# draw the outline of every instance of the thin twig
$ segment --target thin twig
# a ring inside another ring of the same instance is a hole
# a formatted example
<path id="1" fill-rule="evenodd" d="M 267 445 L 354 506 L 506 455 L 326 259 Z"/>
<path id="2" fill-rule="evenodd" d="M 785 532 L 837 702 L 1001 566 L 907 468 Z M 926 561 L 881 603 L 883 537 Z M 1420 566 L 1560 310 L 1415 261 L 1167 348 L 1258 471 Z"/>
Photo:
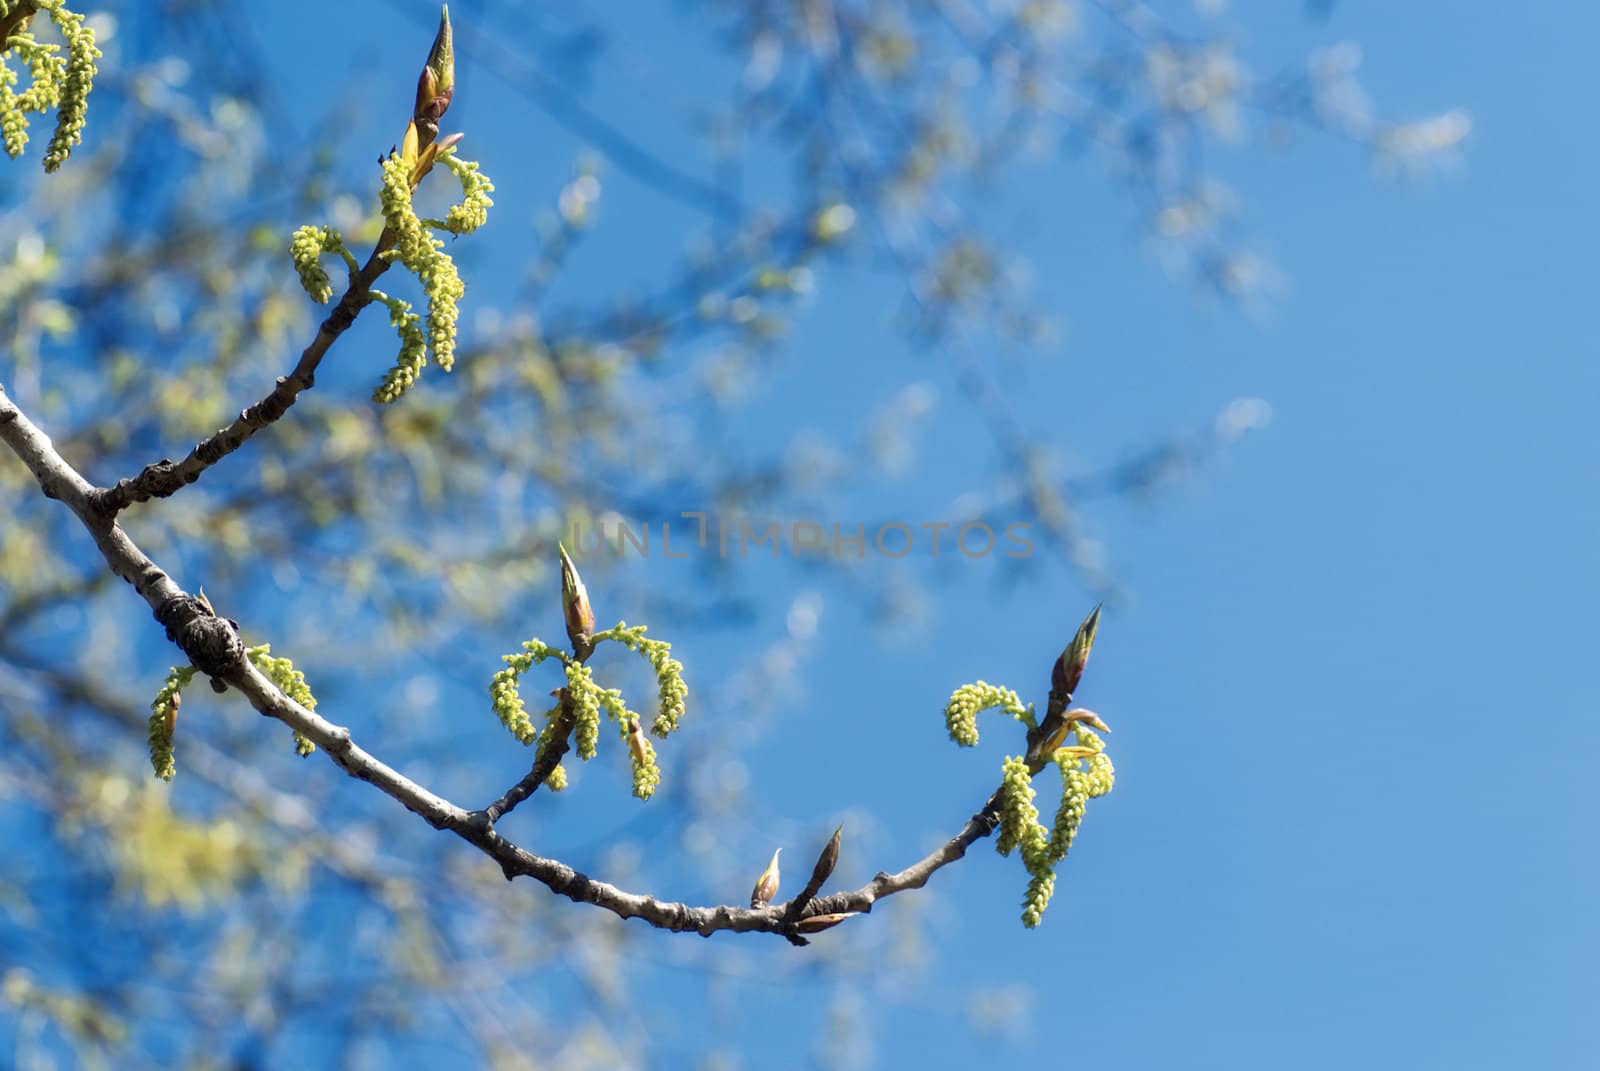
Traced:
<path id="1" fill-rule="evenodd" d="M 569 749 L 571 733 L 575 725 L 575 706 L 564 693 L 551 736 L 546 746 L 537 756 L 528 774 L 481 813 L 483 820 L 491 826 L 534 793 L 547 779 Z"/>
<path id="2" fill-rule="evenodd" d="M 389 244 L 387 231 L 362 269 L 351 277 L 349 288 L 323 321 L 313 342 L 305 349 L 290 376 L 278 378 L 272 391 L 258 402 L 242 411 L 235 421 L 198 443 L 181 463 L 165 459 L 146 466 L 142 471 L 94 494 L 95 506 L 111 518 L 133 503 L 169 496 L 184 486 L 195 482 L 205 471 L 248 441 L 256 432 L 280 419 L 295 402 L 299 394 L 314 387 L 315 373 L 332 344 L 351 326 L 362 309 L 371 302 L 370 288 L 392 263 L 383 255 Z"/>

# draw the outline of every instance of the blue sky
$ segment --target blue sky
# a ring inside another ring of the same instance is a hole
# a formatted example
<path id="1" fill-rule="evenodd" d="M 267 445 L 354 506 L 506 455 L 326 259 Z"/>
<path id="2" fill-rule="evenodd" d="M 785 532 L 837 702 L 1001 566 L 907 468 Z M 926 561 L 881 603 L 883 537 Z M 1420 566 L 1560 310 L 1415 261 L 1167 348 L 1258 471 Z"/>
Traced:
<path id="1" fill-rule="evenodd" d="M 1580 4 L 1338 4 L 1327 24 L 1304 18 L 1295 4 L 1235 3 L 1246 56 L 1269 68 L 1344 37 L 1363 44 L 1365 80 L 1384 110 L 1406 116 L 1463 106 L 1475 124 L 1458 167 L 1404 184 L 1377 176 L 1359 148 L 1308 134 L 1286 152 L 1250 150 L 1222 165 L 1243 196 L 1251 235 L 1283 271 L 1286 285 L 1256 316 L 1217 306 L 1167 274 L 1140 241 L 1133 212 L 1097 165 L 1040 161 L 1005 182 L 999 212 L 1037 271 L 1034 296 L 1066 326 L 1058 354 L 996 369 L 1023 424 L 1089 468 L 1207 422 L 1233 398 L 1264 398 L 1273 418 L 1205 470 L 1154 500 L 1095 502 L 1087 518 L 1126 597 L 1108 612 L 1079 698 L 1110 721 L 1118 788 L 1091 808 L 1042 928 L 1026 933 L 1017 921 L 1022 869 L 983 845 L 937 878 L 925 907 L 894 898 L 857 926 L 893 929 L 897 912 L 931 911 L 940 942 L 925 970 L 857 980 L 880 1066 L 969 1067 L 977 1060 L 1051 1059 L 1102 1068 L 1593 1067 L 1600 940 L 1594 636 L 1600 329 L 1593 314 L 1600 178 L 1590 113 L 1600 15 Z M 938 713 L 952 687 L 980 677 L 1040 698 L 1049 664 L 1093 600 L 1070 571 L 1057 568 L 1018 582 L 952 559 L 924 628 L 887 643 L 827 586 L 806 689 L 744 758 L 759 790 L 740 837 L 783 837 L 798 861 L 842 813 L 873 816 L 839 872 L 848 885 L 911 862 L 982 803 L 1013 740 L 992 720 L 976 755 L 950 746 Z M 952 497 L 995 471 L 945 362 L 910 350 L 891 326 L 895 284 L 856 265 L 823 276 L 817 301 L 732 429 L 739 449 L 769 450 L 772 421 L 841 435 L 911 381 L 926 381 L 939 403 L 915 467 L 885 492 L 842 495 L 824 520 L 938 519 Z M 477 301 L 498 302 L 524 248 L 518 232 L 543 210 L 586 145 L 479 70 L 466 50 L 449 123 L 498 184 L 493 225 L 458 254 Z M 590 87 L 585 105 L 692 169 L 698 150 L 660 116 L 659 100 L 713 93 L 727 70 L 693 50 L 698 31 L 666 5 L 625 3 L 596 16 L 630 42 L 615 74 Z M 260 15 L 262 42 L 297 42 L 279 53 L 291 96 L 351 68 L 407 106 L 417 50 L 390 47 L 427 22 L 403 20 L 351 60 L 344 50 L 395 4 L 328 5 L 311 35 L 287 12 Z M 809 1044 L 816 980 L 779 972 L 800 953 L 775 943 L 748 953 L 782 980 L 738 985 L 705 1013 L 705 1029 L 748 1062 L 782 1067 Z M 695 218 L 609 170 L 600 224 L 561 285 L 574 297 L 651 273 L 636 251 L 676 252 Z M 661 998 L 659 1065 L 674 1066 L 689 1010 L 672 1005 L 674 935 L 648 933 L 626 971 Z M 1033 988 L 1021 1035 L 983 1034 L 963 1011 L 977 989 L 1015 999 L 1019 983 Z M 732 673 L 749 651 L 721 636 L 676 632 L 691 679 Z M 769 633 L 817 578 L 777 566 L 750 576 Z M 388 145 L 399 133 L 374 127 L 351 141 Z M 462 702 L 480 703 L 481 681 L 462 679 Z M 688 577 L 652 558 L 665 584 Z"/>
<path id="2" fill-rule="evenodd" d="M 1385 110 L 1405 116 L 1464 106 L 1475 126 L 1459 167 L 1406 184 L 1377 177 L 1359 149 L 1321 137 L 1225 162 L 1259 246 L 1283 269 L 1286 284 L 1260 316 L 1217 307 L 1171 279 L 1139 241 L 1131 211 L 1098 168 L 1045 162 L 1005 185 L 1019 250 L 1038 264 L 1036 296 L 1066 323 L 1060 354 L 999 372 L 1024 423 L 1089 466 L 1205 423 L 1231 398 L 1265 398 L 1274 418 L 1202 474 L 1153 502 L 1100 503 L 1089 518 L 1128 597 L 1108 615 L 1080 697 L 1111 721 L 1119 786 L 1092 809 L 1042 929 L 1025 933 L 1015 919 L 1021 872 L 986 849 L 937 878 L 938 961 L 916 977 L 865 979 L 862 990 L 908 996 L 876 1019 L 880 1066 L 962 1067 L 1065 1045 L 1061 1059 L 1098 1067 L 1592 1067 L 1600 878 L 1595 856 L 1597 691 L 1592 665 L 1600 331 L 1593 317 L 1596 161 L 1585 103 L 1595 97 L 1592 50 L 1600 19 L 1581 5 L 1339 5 L 1326 25 L 1303 19 L 1293 5 L 1237 4 L 1246 52 L 1267 67 L 1344 37 L 1362 42 L 1365 79 Z M 781 727 L 746 758 L 761 788 L 757 821 L 807 836 L 846 808 L 873 813 L 872 860 L 846 862 L 851 880 L 910 861 L 936 835 L 953 832 L 990 787 L 1006 739 L 996 723 L 976 756 L 947 745 L 936 712 L 952 686 L 980 677 L 1032 692 L 1089 601 L 1069 573 L 1010 588 L 955 563 L 926 629 L 908 642 L 884 645 L 840 603 L 827 602 L 808 693 L 781 716 L 806 725 L 846 723 L 852 747 Z M 849 426 L 909 380 L 927 379 L 953 428 L 966 418 L 946 364 L 907 351 L 887 323 L 898 296 L 887 280 L 834 276 L 743 419 L 745 442 L 759 451 L 764 420 L 810 408 L 820 429 Z M 584 145 L 480 74 L 465 53 L 455 120 L 497 182 L 500 220 L 528 218 Z M 658 46 L 593 87 L 588 106 L 628 129 L 657 92 L 703 93 L 691 37 L 653 5 L 629 5 L 604 22 Z M 573 293 L 630 270 L 637 247 L 674 250 L 687 223 L 623 176 L 608 175 L 601 227 L 574 266 Z M 743 987 L 709 1028 L 754 1062 L 807 1041 L 785 1009 L 811 998 L 805 981 Z M 890 492 L 897 508 L 933 515 L 990 465 L 968 422 L 967 437 L 928 435 L 916 470 Z M 1019 982 L 1035 987 L 1027 1031 L 998 1041 L 951 1012 L 986 985 L 1005 995 Z M 759 578 L 774 623 L 811 580 L 776 570 Z M 719 674 L 740 654 L 688 642 L 690 673 Z M 692 164 L 696 152 L 653 121 L 643 135 L 670 158 Z M 843 500 L 832 519 L 854 520 L 869 503 Z"/>

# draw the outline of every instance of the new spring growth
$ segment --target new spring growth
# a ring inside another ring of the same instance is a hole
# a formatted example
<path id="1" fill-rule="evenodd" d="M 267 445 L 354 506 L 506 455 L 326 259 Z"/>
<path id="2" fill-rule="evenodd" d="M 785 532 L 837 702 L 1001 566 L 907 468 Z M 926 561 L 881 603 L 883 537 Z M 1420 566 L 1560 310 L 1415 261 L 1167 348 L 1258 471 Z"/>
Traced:
<path id="1" fill-rule="evenodd" d="M 523 643 L 521 653 L 501 656 L 508 667 L 496 673 L 491 680 L 490 687 L 492 709 L 502 724 L 524 745 L 533 743 L 539 737 L 539 730 L 535 729 L 520 694 L 518 683 L 520 676 L 549 658 L 561 658 L 561 653 L 538 640 L 534 639 Z"/>
<path id="2" fill-rule="evenodd" d="M 28 140 L 27 114 L 57 109 L 56 125 L 43 161 L 46 171 L 55 172 L 81 141 L 86 120 L 87 102 L 97 70 L 95 62 L 101 55 L 92 29 L 84 23 L 84 17 L 68 9 L 61 0 L 0 0 L 0 141 L 11 158 L 21 155 Z M 46 11 L 66 42 L 67 58 L 60 57 L 60 45 L 38 43 L 28 31 L 35 12 Z M 30 86 L 19 94 L 14 89 L 19 75 L 9 65 L 13 56 L 28 64 Z"/>
<path id="3" fill-rule="evenodd" d="M 815 862 L 809 879 L 803 889 L 790 901 L 784 919 L 785 924 L 794 927 L 793 934 L 816 932 L 831 927 L 848 915 L 827 916 L 831 921 L 822 922 L 814 921 L 819 916 L 812 916 L 810 920 L 800 919 L 799 915 L 811 905 L 825 883 L 832 874 L 839 859 L 843 825 L 835 830 Z M 776 891 L 774 870 L 774 896 Z M 762 890 L 758 883 L 757 894 Z M 777 857 L 775 852 L 774 865 Z"/>
<path id="4" fill-rule="evenodd" d="M 572 661 L 561 651 L 535 638 L 524 642 L 522 652 L 501 656 L 507 667 L 494 674 L 490 684 L 491 704 L 498 720 L 524 745 L 537 745 L 537 761 L 541 761 L 558 739 L 564 741 L 569 732 L 578 732 L 580 757 L 592 756 L 597 737 L 600 702 L 594 693 L 598 690 L 581 664 Z M 569 684 L 584 690 L 582 695 L 576 695 L 571 687 L 560 687 L 549 692 L 557 702 L 542 714 L 542 728 L 535 728 L 520 694 L 519 678 L 539 663 L 552 659 L 562 663 Z M 544 782 L 553 791 L 562 791 L 566 784 L 566 770 L 558 762 Z M 593 706 L 594 724 L 584 727 L 586 708 Z M 587 739 L 588 755 L 584 752 Z"/>
<path id="5" fill-rule="evenodd" d="M 956 689 L 948 701 L 945 712 L 947 729 L 952 740 L 959 745 L 970 747 L 978 744 L 977 715 L 988 709 L 1001 710 L 1032 729 L 1034 725 L 1032 708 L 1023 704 L 1015 691 L 991 684 L 981 680 Z"/>
<path id="6" fill-rule="evenodd" d="M 438 122 L 446 112 L 453 98 L 454 82 L 454 63 L 452 32 L 447 6 L 443 6 L 440 25 L 426 64 L 419 77 L 413 118 L 424 138 L 424 144 L 430 143 L 438 134 Z"/>
<path id="7" fill-rule="evenodd" d="M 837 828 L 820 855 L 815 865 L 807 888 L 812 890 L 814 895 L 830 877 L 839 859 L 842 837 L 842 825 Z"/>
<path id="8" fill-rule="evenodd" d="M 671 647 L 670 643 L 645 637 L 646 626 L 629 627 L 622 621 L 617 626 L 594 635 L 595 644 L 608 640 L 618 642 L 646 659 L 650 664 L 657 679 L 659 698 L 658 714 L 650 728 L 651 734 L 663 738 L 670 734 L 677 726 L 686 709 L 687 687 L 682 675 L 682 664 L 670 656 Z"/>
<path id="9" fill-rule="evenodd" d="M 626 733 L 632 768 L 634 795 L 642 800 L 650 798 L 660 783 L 661 775 L 656 762 L 654 747 L 645 735 L 637 717 L 629 716 L 626 725 Z"/>
<path id="10" fill-rule="evenodd" d="M 1082 677 L 1096 637 L 1103 604 L 1098 604 L 1082 623 L 1069 644 L 1053 667 L 1051 683 L 1051 704 L 1053 708 L 1058 700 L 1062 709 L 1068 704 Z"/>
<path id="11" fill-rule="evenodd" d="M 827 930 L 862 912 L 845 912 L 809 916 L 798 921 L 795 925 L 796 932 L 803 934 L 812 934 Z"/>
<path id="12" fill-rule="evenodd" d="M 771 860 L 758 879 L 751 893 L 750 906 L 754 909 L 765 907 L 776 895 L 779 887 L 780 875 L 778 860 L 781 848 L 774 852 Z"/>
<path id="13" fill-rule="evenodd" d="M 1029 737 L 1028 759 L 1035 773 L 1040 769 L 1054 748 L 1060 745 L 1071 723 L 1066 718 L 1067 708 L 1084 672 L 1097 635 L 1102 606 L 1098 604 L 1082 622 L 1070 642 L 1052 667 L 1050 690 L 1045 718 Z"/>
<path id="14" fill-rule="evenodd" d="M 576 567 L 563 545 L 558 544 L 561 562 L 562 602 L 565 627 L 575 655 L 581 661 L 585 660 L 593 653 L 595 617 L 587 595 L 586 588 Z"/>
<path id="15" fill-rule="evenodd" d="M 414 120 L 408 124 L 400 152 L 400 160 L 408 169 L 409 188 L 414 191 L 439 160 L 447 158 L 464 136 L 460 131 L 447 136 L 441 140 L 425 140 L 418 123 Z M 466 232 L 476 228 L 467 228 Z"/>
<path id="16" fill-rule="evenodd" d="M 434 363 L 447 372 L 453 368 L 459 301 L 466 291 L 451 257 L 443 251 L 443 243 L 418 217 L 412 204 L 413 179 L 420 176 L 432 162 L 419 157 L 417 128 L 414 122 L 408 124 L 402 152 L 384 161 L 380 204 L 385 223 L 385 237 L 393 243 L 388 255 L 401 262 L 408 271 L 422 282 L 428 301 L 425 348 L 418 345 L 420 322 L 407 306 L 403 311 L 392 297 L 373 290 L 373 298 L 390 306 L 392 319 L 405 322 L 401 330 L 402 348 L 395 364 L 373 395 L 381 403 L 393 402 L 411 386 L 427 361 L 430 348 Z M 436 146 L 428 146 L 431 156 Z"/>
<path id="17" fill-rule="evenodd" d="M 272 658 L 269 644 L 262 644 L 245 650 L 246 657 L 287 696 L 308 710 L 315 711 L 317 702 L 307 684 L 303 672 L 296 669 L 289 658 Z M 307 737 L 295 730 L 293 736 L 297 753 L 302 757 L 308 756 L 315 751 L 315 744 Z"/>
<path id="18" fill-rule="evenodd" d="M 571 730 L 578 758 L 587 761 L 597 755 L 601 718 L 609 718 L 617 727 L 632 764 L 633 794 L 642 800 L 650 798 L 662 780 L 654 748 L 645 735 L 638 714 L 629 709 L 619 689 L 600 687 L 585 662 L 600 642 L 615 641 L 646 658 L 655 671 L 661 707 L 651 731 L 663 737 L 675 727 L 683 711 L 687 688 L 682 678 L 682 665 L 670 657 L 670 644 L 646 638 L 644 626 L 629 628 L 624 622 L 597 634 L 594 630 L 594 616 L 581 575 L 564 547 L 558 547 L 561 563 L 561 596 L 563 619 L 573 652 L 572 656 L 536 638 L 524 642 L 522 652 L 503 656 L 506 667 L 495 674 L 490 684 L 491 704 L 498 720 L 524 745 L 537 743 L 541 757 Z M 551 693 L 558 702 L 543 714 L 543 728 L 536 728 L 521 698 L 518 679 L 538 664 L 551 659 L 562 663 L 565 685 Z M 565 771 L 557 764 L 545 784 L 558 792 L 565 781 Z"/>
<path id="19" fill-rule="evenodd" d="M 381 247 L 384 257 L 398 261 L 422 283 L 428 302 L 425 336 L 421 317 L 410 311 L 410 304 L 375 289 L 368 291 L 372 299 L 388 306 L 403 345 L 395 364 L 373 395 L 376 401 L 387 404 L 399 398 L 415 381 L 429 357 L 446 373 L 453 368 L 460 300 L 466 288 L 435 229 L 441 229 L 457 236 L 472 233 L 485 224 L 494 186 L 474 162 L 459 160 L 452 154 L 462 135 L 453 134 L 424 146 L 416 121 L 408 123 L 401 151 L 382 161 L 383 174 L 380 204 L 386 227 Z M 438 161 L 443 163 L 460 181 L 463 200 L 449 207 L 443 220 L 417 217 L 412 201 L 412 192 Z"/>
<path id="20" fill-rule="evenodd" d="M 303 288 L 318 304 L 326 304 L 331 300 L 333 292 L 331 280 L 319 261 L 324 255 L 335 254 L 341 256 L 352 278 L 360 269 L 354 257 L 346 247 L 339 232 L 328 226 L 304 225 L 295 231 L 291 238 L 290 253 Z"/>
<path id="21" fill-rule="evenodd" d="M 1036 795 L 1029 764 L 1020 758 L 1007 758 L 1004 767 L 1005 774 L 997 849 L 1004 855 L 1018 849 L 1030 879 L 1023 900 L 1022 921 L 1027 928 L 1037 927 L 1052 897 L 1056 878 L 1055 867 L 1067 856 L 1085 812 L 1088 799 L 1109 793 L 1114 783 L 1114 771 L 1099 739 L 1080 724 L 1075 728 L 1077 745 L 1057 748 L 1051 757 L 1062 775 L 1062 795 L 1052 828 L 1048 832 L 1038 820 L 1039 813 L 1033 802 Z M 1088 762 L 1088 771 L 1082 768 L 1085 758 Z"/>
<path id="22" fill-rule="evenodd" d="M 1041 760 L 1051 758 L 1061 747 L 1069 731 L 1073 730 L 1078 723 L 1086 724 L 1105 733 L 1110 733 L 1109 726 L 1092 711 L 1085 708 L 1076 708 L 1065 712 L 1061 719 L 1061 723 L 1050 735 L 1041 737 L 1041 742 L 1037 749 L 1038 756 Z"/>
<path id="23" fill-rule="evenodd" d="M 463 135 L 456 133 L 440 138 L 438 122 L 452 102 L 454 86 L 453 44 L 447 9 L 442 10 L 440 27 L 419 80 L 413 117 L 409 119 L 398 150 L 381 159 L 380 207 L 385 226 L 375 255 L 388 263 L 398 262 L 421 283 L 426 299 L 425 316 L 414 311 L 410 302 L 375 288 L 368 287 L 364 298 L 386 306 L 401 346 L 394 363 L 372 395 L 381 404 L 393 403 L 413 385 L 430 360 L 446 373 L 452 370 L 456 347 L 459 304 L 467 289 L 436 230 L 459 236 L 474 232 L 485 224 L 494 186 L 474 162 L 460 160 L 453 154 Z M 304 289 L 321 304 L 332 298 L 332 287 L 318 260 L 334 252 L 344 258 L 353 278 L 359 270 L 337 231 L 330 227 L 306 226 L 296 231 L 290 250 Z M 455 175 L 462 188 L 462 199 L 448 208 L 443 219 L 418 217 L 411 196 L 425 177 L 440 163 Z"/>
<path id="24" fill-rule="evenodd" d="M 151 764 L 156 776 L 165 781 L 171 781 L 175 775 L 174 737 L 181 697 L 181 690 L 190 683 L 197 670 L 191 666 L 172 668 L 152 703 L 148 726 L 148 742 Z"/>
<path id="25" fill-rule="evenodd" d="M 956 689 L 946 707 L 946 724 L 955 743 L 969 746 L 977 742 L 976 714 L 986 709 L 1003 709 L 1028 727 L 1026 755 L 1004 759 L 1002 786 L 997 796 L 999 826 L 995 847 L 1002 856 L 1018 851 L 1029 877 L 1022 916 L 1025 926 L 1037 927 L 1054 891 L 1056 866 L 1065 858 L 1085 813 L 1087 800 L 1111 791 L 1115 772 L 1100 740 L 1091 729 L 1109 733 L 1109 728 L 1095 712 L 1083 707 L 1068 709 L 1072 694 L 1081 680 L 1097 634 L 1102 607 L 1095 606 L 1052 667 L 1048 707 L 1044 720 L 1035 726 L 1032 712 L 1012 690 L 981 682 Z M 1034 777 L 1053 762 L 1061 773 L 1062 795 L 1051 830 L 1039 822 Z"/>
<path id="26" fill-rule="evenodd" d="M 544 763 L 550 750 L 572 730 L 576 710 L 565 687 L 552 690 L 549 694 L 557 703 L 543 714 L 544 726 L 536 735 L 536 764 Z M 550 770 L 544 783 L 553 792 L 563 792 L 567 786 L 567 773 L 563 763 L 557 762 Z"/>
<path id="27" fill-rule="evenodd" d="M 1057 865 L 1066 857 L 1085 813 L 1088 800 L 1108 793 L 1114 784 L 1114 769 L 1101 741 L 1088 726 L 1110 732 L 1097 714 L 1082 707 L 1050 715 L 1032 738 L 1028 757 L 1006 759 L 1000 832 L 996 848 L 1004 855 L 1017 848 L 1030 878 L 1023 902 L 1022 921 L 1029 928 L 1037 926 L 1053 894 Z M 1038 821 L 1032 777 L 1053 761 L 1061 774 L 1062 792 L 1053 827 L 1048 833 Z M 1075 736 L 1076 744 L 1065 745 L 1069 730 Z"/>

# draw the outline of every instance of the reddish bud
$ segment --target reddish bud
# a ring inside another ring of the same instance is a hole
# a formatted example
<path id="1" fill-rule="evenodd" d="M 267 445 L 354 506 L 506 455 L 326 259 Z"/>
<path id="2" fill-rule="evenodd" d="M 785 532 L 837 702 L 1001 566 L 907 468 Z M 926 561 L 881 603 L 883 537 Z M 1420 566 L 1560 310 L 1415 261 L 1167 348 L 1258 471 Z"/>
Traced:
<path id="1" fill-rule="evenodd" d="M 1073 639 L 1057 661 L 1052 671 L 1051 690 L 1053 701 L 1058 699 L 1063 706 L 1070 698 L 1081 679 L 1096 637 L 1102 606 L 1097 605 L 1079 627 Z"/>
<path id="2" fill-rule="evenodd" d="M 838 861 L 842 838 L 842 824 L 834 833 L 820 855 L 815 865 L 808 888 L 819 890 L 831 875 Z"/>
<path id="3" fill-rule="evenodd" d="M 425 144 L 431 142 L 438 134 L 438 122 L 446 112 L 453 98 L 454 80 L 453 36 L 446 6 L 442 11 L 440 25 L 426 64 L 419 77 L 413 117 L 421 129 Z"/>

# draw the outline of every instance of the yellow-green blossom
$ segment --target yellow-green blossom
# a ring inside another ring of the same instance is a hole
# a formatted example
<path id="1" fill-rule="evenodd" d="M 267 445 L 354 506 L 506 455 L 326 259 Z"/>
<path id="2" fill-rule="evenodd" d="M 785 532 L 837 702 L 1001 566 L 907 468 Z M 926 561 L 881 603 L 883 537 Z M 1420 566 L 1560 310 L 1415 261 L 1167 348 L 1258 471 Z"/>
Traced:
<path id="1" fill-rule="evenodd" d="M 651 733 L 659 737 L 665 737 L 676 728 L 685 711 L 688 690 L 682 674 L 682 664 L 670 656 L 671 647 L 670 643 L 645 637 L 646 626 L 629 627 L 622 621 L 616 626 L 592 637 L 597 644 L 605 639 L 617 642 L 645 658 L 653 668 L 657 679 L 659 703 L 658 713 L 650 729 Z"/>
<path id="2" fill-rule="evenodd" d="M 303 672 L 296 670 L 290 658 L 272 658 L 269 643 L 246 649 L 245 653 L 252 663 L 292 700 L 311 711 L 316 709 L 317 702 L 306 682 Z M 315 745 L 310 739 L 298 731 L 293 731 L 297 754 L 304 757 L 315 751 Z"/>
<path id="3" fill-rule="evenodd" d="M 535 638 L 524 643 L 521 653 L 502 656 L 507 668 L 497 672 L 491 680 L 490 689 L 492 708 L 500 721 L 519 741 L 526 745 L 534 742 L 540 733 L 533 726 L 519 692 L 518 679 L 532 667 L 552 657 L 561 657 L 559 652 Z"/>
<path id="4" fill-rule="evenodd" d="M 157 777 L 170 782 L 175 776 L 174 738 L 177 716 L 181 701 L 181 690 L 189 684 L 197 671 L 193 666 L 172 668 L 152 703 L 148 726 L 148 741 L 151 763 Z"/>
<path id="5" fill-rule="evenodd" d="M 979 739 L 976 720 L 978 714 L 989 709 L 1001 710 L 1031 728 L 1034 724 L 1031 707 L 1025 706 L 1015 691 L 1008 688 L 992 685 L 980 680 L 956 689 L 952 694 L 945 709 L 947 729 L 953 741 L 962 746 L 975 746 Z"/>
<path id="6" fill-rule="evenodd" d="M 24 29 L 28 15 L 7 2 L 0 5 L 0 34 L 8 35 L 0 44 L 0 140 L 9 156 L 18 157 L 28 141 L 26 115 L 56 109 L 56 124 L 43 161 L 46 171 L 56 171 L 81 141 L 86 119 L 88 99 L 101 53 L 96 46 L 94 30 L 85 24 L 83 15 L 69 10 L 61 0 L 34 0 L 31 9 L 48 13 L 66 42 L 66 58 L 60 57 L 60 45 L 40 43 Z M 16 93 L 17 73 L 9 66 L 13 56 L 29 64 L 30 88 Z"/>

